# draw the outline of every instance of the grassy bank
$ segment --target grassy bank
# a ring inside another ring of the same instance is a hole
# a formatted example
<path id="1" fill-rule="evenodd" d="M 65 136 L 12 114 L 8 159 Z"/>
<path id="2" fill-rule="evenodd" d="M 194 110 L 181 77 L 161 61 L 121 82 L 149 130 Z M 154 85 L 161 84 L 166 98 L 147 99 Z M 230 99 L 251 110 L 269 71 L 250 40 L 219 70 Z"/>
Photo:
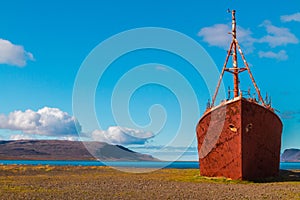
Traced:
<path id="1" fill-rule="evenodd" d="M 40 166 L 22 166 L 12 165 L 6 166 L 0 166 L 0 199 L 184 199 L 269 199 L 300 199 L 300 172 L 294 172 L 282 171 L 280 177 L 267 180 L 263 180 L 263 183 L 230 180 L 223 178 L 210 178 L 199 176 L 199 171 L 196 169 L 163 169 L 148 173 L 127 173 L 119 171 L 109 167 L 94 167 Z"/>

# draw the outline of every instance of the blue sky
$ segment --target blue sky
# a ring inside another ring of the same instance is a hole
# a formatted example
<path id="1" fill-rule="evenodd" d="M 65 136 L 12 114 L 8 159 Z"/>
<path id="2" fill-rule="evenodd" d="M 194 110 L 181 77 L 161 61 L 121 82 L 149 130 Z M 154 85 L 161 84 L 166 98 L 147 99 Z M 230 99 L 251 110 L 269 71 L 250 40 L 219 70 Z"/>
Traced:
<path id="1" fill-rule="evenodd" d="M 183 159 L 196 159 L 194 131 L 197 121 L 191 116 L 191 123 L 186 122 L 185 112 L 180 107 L 188 109 L 194 116 L 203 112 L 210 95 L 205 78 L 200 74 L 184 59 L 171 53 L 157 49 L 146 49 L 133 51 L 121 56 L 111 64 L 101 78 L 95 90 L 95 111 L 100 127 L 89 127 L 74 118 L 72 104 L 73 89 L 77 74 L 92 50 L 98 45 L 115 35 L 128 30 L 145 27 L 156 27 L 165 28 L 179 32 L 194 40 L 203 47 L 213 61 L 219 70 L 222 68 L 230 36 L 225 34 L 231 22 L 231 15 L 226 12 L 228 8 L 237 10 L 238 37 L 259 87 L 263 95 L 267 92 L 272 98 L 272 106 L 278 110 L 284 125 L 282 141 L 282 149 L 291 148 L 300 148 L 300 90 L 298 81 L 300 58 L 298 54 L 300 47 L 300 1 L 293 0 L 285 4 L 279 1 L 198 1 L 194 0 L 188 1 L 78 1 L 16 1 L 2 2 L 0 16 L 1 21 L 0 36 L 0 103 L 1 139 L 40 138 L 77 139 L 77 132 L 75 126 L 81 125 L 81 136 L 92 137 L 114 143 L 120 143 L 139 151 L 152 154 L 162 158 L 172 157 L 172 153 L 182 151 L 187 144 L 191 146 Z M 154 80 L 136 89 L 128 100 L 126 90 L 139 80 L 149 80 Z M 242 86 L 247 90 L 250 84 L 247 75 L 242 75 Z M 189 81 L 173 81 L 180 74 Z M 224 79 L 224 86 L 232 85 L 230 77 Z M 194 93 L 182 93 L 187 89 L 192 89 Z M 166 152 L 162 155 L 157 149 L 162 149 Z M 197 108 L 193 107 L 195 102 L 191 99 L 196 99 Z M 123 43 L 115 48 L 122 48 Z M 127 110 L 130 115 L 127 121 Z M 163 80 L 166 85 L 161 86 Z M 115 105 L 115 111 L 111 110 Z M 149 116 L 149 108 L 152 108 Z"/>

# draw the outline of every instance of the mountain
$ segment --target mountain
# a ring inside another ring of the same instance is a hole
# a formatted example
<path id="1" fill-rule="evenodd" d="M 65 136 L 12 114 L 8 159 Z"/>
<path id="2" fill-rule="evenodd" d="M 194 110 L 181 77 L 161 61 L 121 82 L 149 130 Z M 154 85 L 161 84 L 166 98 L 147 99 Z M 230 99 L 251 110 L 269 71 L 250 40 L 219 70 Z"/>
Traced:
<path id="1" fill-rule="evenodd" d="M 281 156 L 281 162 L 300 162 L 300 149 L 286 149 Z"/>
<path id="2" fill-rule="evenodd" d="M 97 158 L 103 161 L 159 161 L 159 160 L 149 155 L 138 153 L 119 145 L 113 145 L 102 142 L 84 142 L 84 144 L 79 141 L 50 140 L 49 140 L 17 140 L 13 141 L 0 141 L 0 160 L 9 160 L 7 159 L 16 160 L 97 160 L 92 155 L 97 155 Z M 91 153 L 87 150 L 86 145 L 91 152 Z"/>

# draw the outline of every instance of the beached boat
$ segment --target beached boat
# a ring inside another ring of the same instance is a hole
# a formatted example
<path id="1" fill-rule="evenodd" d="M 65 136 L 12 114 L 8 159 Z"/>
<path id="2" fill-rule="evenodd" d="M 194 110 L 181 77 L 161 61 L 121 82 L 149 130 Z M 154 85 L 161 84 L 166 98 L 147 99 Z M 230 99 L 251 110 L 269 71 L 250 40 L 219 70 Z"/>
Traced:
<path id="1" fill-rule="evenodd" d="M 258 88 L 242 51 L 236 37 L 236 28 L 235 9 L 232 12 L 232 40 L 220 77 L 215 93 L 204 114 L 200 119 L 196 129 L 197 134 L 200 169 L 200 174 L 204 176 L 216 177 L 220 176 L 235 179 L 248 180 L 264 178 L 272 176 L 277 176 L 279 172 L 282 125 L 281 121 L 271 106 L 270 100 L 262 98 L 259 88 Z M 215 106 L 215 102 L 222 79 L 225 72 L 229 72 L 233 75 L 234 81 L 233 98 L 222 101 L 219 105 Z M 248 71 L 251 80 L 256 91 L 256 96 L 245 97 L 239 89 L 239 73 Z M 243 67 L 238 67 L 238 60 L 237 49 L 239 52 L 240 56 L 243 61 Z M 230 56 L 232 60 L 233 66 L 228 69 L 227 64 Z"/>

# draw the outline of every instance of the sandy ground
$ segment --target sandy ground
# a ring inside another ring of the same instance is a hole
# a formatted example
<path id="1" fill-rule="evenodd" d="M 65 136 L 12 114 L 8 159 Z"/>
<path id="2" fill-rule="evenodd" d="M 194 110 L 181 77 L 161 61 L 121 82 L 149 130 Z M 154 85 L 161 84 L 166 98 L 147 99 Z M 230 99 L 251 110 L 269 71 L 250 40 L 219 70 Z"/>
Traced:
<path id="1" fill-rule="evenodd" d="M 126 173 L 107 167 L 64 167 L 42 166 L 0 166 L 0 199 L 300 199 L 300 171 L 294 172 L 282 171 L 280 178 L 265 180 L 260 183 L 228 180 L 223 178 L 208 178 L 199 176 L 199 171 L 195 169 L 163 169 L 148 173 Z"/>

